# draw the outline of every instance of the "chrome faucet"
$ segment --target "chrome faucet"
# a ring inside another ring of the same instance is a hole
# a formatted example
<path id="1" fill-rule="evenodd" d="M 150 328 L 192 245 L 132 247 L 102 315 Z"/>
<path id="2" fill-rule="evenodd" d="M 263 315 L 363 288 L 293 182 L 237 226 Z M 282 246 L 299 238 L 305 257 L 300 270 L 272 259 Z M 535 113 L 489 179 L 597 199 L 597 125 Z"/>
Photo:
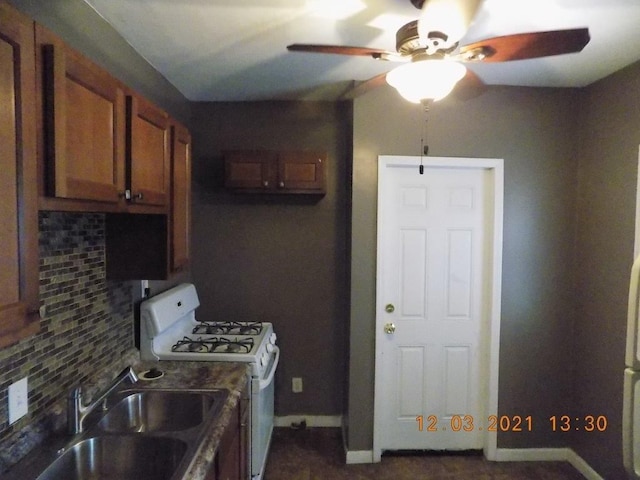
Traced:
<path id="1" fill-rule="evenodd" d="M 131 366 L 126 368 L 117 376 L 109 387 L 88 405 L 84 405 L 82 401 L 83 395 L 82 387 L 78 386 L 69 391 L 68 402 L 67 421 L 69 433 L 74 435 L 82 432 L 84 419 L 119 386 L 123 382 L 128 379 L 132 383 L 138 382 L 138 378 Z"/>

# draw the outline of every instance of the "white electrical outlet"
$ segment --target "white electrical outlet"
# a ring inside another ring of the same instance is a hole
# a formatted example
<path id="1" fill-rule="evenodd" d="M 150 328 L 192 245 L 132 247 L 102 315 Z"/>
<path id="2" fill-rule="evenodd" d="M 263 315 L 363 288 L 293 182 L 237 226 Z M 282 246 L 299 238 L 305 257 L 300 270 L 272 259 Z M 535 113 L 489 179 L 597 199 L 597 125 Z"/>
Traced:
<path id="1" fill-rule="evenodd" d="M 298 377 L 293 377 L 292 380 L 292 392 L 295 393 L 301 393 L 303 390 L 303 385 L 302 378 Z"/>
<path id="2" fill-rule="evenodd" d="M 28 377 L 25 377 L 9 386 L 8 391 L 8 399 L 9 423 L 12 424 L 28 413 Z"/>

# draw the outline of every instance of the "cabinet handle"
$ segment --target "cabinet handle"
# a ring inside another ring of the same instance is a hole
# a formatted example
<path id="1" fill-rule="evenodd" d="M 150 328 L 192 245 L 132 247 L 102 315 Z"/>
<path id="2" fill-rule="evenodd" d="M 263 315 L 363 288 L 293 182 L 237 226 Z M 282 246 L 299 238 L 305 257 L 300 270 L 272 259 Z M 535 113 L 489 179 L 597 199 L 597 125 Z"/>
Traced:
<path id="1" fill-rule="evenodd" d="M 142 200 L 143 198 L 143 193 L 139 193 L 135 195 L 134 194 L 134 199 L 137 200 Z"/>
<path id="2" fill-rule="evenodd" d="M 265 187 L 268 187 L 269 185 L 268 179 L 267 181 L 266 179 L 263 183 L 264 188 Z"/>
<path id="3" fill-rule="evenodd" d="M 285 184 L 282 180 L 279 184 L 279 185 L 280 188 L 284 188 L 285 186 Z"/>
<path id="4" fill-rule="evenodd" d="M 126 200 L 131 200 L 131 190 L 128 189 L 118 194 L 120 198 L 124 198 Z"/>

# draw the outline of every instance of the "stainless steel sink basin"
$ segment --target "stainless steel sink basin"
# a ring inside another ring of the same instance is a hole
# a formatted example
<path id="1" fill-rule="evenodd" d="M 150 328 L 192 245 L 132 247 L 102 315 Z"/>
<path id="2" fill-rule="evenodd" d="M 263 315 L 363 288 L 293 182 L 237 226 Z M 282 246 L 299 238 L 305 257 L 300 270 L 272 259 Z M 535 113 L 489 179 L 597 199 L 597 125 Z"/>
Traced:
<path id="1" fill-rule="evenodd" d="M 98 428 L 108 432 L 132 432 L 145 433 L 172 432 L 186 430 L 200 425 L 214 406 L 222 402 L 225 398 L 219 399 L 220 395 L 216 396 L 217 392 L 209 393 L 170 391 L 141 391 L 127 396 L 114 405 L 98 423 Z"/>
<path id="2" fill-rule="evenodd" d="M 83 440 L 68 449 L 39 476 L 38 480 L 90 480 L 102 479 L 135 480 L 169 480 L 179 465 L 187 449 L 187 443 L 174 438 L 156 437 L 146 437 L 135 435 L 105 435 Z"/>
<path id="3" fill-rule="evenodd" d="M 203 447 L 203 440 L 217 420 L 229 394 L 228 390 L 173 390 L 134 388 L 114 391 L 98 401 L 97 407 L 84 418 L 83 431 L 75 435 L 58 454 L 54 456 L 58 445 L 44 452 L 46 469 L 38 476 L 38 480 L 171 480 L 182 479 Z"/>

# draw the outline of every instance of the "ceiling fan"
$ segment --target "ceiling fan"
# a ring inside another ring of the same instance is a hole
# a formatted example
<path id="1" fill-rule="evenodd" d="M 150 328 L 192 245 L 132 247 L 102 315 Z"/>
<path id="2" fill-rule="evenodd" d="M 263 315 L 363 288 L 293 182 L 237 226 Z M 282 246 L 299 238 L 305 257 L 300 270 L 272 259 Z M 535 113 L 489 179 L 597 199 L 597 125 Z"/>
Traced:
<path id="1" fill-rule="evenodd" d="M 402 66 L 363 82 L 351 91 L 348 97 L 352 98 L 370 89 L 380 85 L 385 81 L 397 89 L 404 98 L 415 103 L 438 100 L 449 94 L 456 85 L 481 86 L 482 82 L 473 72 L 465 67 L 463 63 L 513 61 L 580 52 L 588 44 L 590 37 L 588 28 L 581 28 L 514 34 L 491 38 L 465 45 L 459 45 L 459 41 L 465 34 L 483 0 L 410 0 L 415 7 L 422 10 L 419 19 L 400 27 L 396 35 L 396 52 L 372 48 L 347 46 L 304 44 L 293 44 L 286 47 L 290 51 L 336 54 L 356 56 L 368 56 L 378 60 L 404 62 Z"/>

